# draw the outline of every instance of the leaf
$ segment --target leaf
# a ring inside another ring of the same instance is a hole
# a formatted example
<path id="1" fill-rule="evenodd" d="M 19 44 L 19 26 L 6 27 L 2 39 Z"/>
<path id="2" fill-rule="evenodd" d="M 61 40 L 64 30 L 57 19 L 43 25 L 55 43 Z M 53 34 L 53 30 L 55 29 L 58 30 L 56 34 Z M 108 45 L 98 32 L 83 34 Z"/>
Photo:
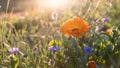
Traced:
<path id="1" fill-rule="evenodd" d="M 105 44 L 104 40 L 96 33 L 95 34 L 99 40 Z"/>
<path id="2" fill-rule="evenodd" d="M 9 67 L 13 68 L 17 68 L 19 62 L 18 59 L 14 54 L 11 59 L 11 66 Z"/>
<path id="3" fill-rule="evenodd" d="M 109 57 L 109 59 L 112 63 L 115 67 L 116 65 L 116 64 L 112 57 L 107 53 Z"/>

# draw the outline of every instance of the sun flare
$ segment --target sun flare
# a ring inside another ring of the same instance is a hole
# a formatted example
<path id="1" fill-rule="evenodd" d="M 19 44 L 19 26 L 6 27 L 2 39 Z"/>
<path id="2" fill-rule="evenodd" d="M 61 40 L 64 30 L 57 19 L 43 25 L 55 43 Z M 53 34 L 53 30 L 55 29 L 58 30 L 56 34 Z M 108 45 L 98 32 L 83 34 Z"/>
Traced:
<path id="1" fill-rule="evenodd" d="M 64 6 L 68 3 L 68 0 L 46 0 L 46 3 L 47 7 L 54 8 L 56 8 Z"/>

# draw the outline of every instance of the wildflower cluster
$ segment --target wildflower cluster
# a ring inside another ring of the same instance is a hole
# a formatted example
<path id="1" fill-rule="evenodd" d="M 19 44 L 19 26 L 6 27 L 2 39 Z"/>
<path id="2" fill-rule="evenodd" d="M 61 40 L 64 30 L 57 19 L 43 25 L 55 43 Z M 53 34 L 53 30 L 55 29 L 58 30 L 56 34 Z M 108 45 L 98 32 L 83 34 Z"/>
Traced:
<path id="1" fill-rule="evenodd" d="M 53 40 L 49 42 L 49 45 L 48 50 L 52 51 L 50 52 L 55 52 L 60 50 L 60 48 L 61 50 L 60 45 L 62 45 L 62 42 L 57 40 Z"/>
<path id="2" fill-rule="evenodd" d="M 49 6 L 42 6 L 41 4 L 44 2 L 51 2 L 47 0 L 43 1 L 44 0 L 38 0 L 41 2 L 40 6 L 42 7 L 36 7 L 28 8 L 22 11 L 20 6 L 17 11 L 14 6 L 15 9 L 9 10 L 9 2 L 13 4 L 12 0 L 8 0 L 7 6 L 6 11 L 2 10 L 6 8 L 4 8 L 4 4 L 0 4 L 0 56 L 0 68 L 120 68 L 120 33 L 119 22 L 117 25 L 116 23 L 119 19 L 119 12 L 117 11 L 108 11 L 114 9 L 112 8 L 108 8 L 114 6 L 118 10 L 117 6 L 120 1 L 118 0 L 105 1 L 101 0 L 88 0 L 90 1 L 84 0 L 64 0 L 67 2 L 65 3 L 70 2 L 69 4 L 63 5 L 60 9 L 58 6 L 54 6 L 54 8 L 49 8 L 51 9 L 45 8 Z M 0 0 L 0 3 L 2 3 L 7 0 L 2 1 Z M 34 5 L 31 1 L 30 6 Z M 60 1 L 58 0 L 58 2 L 51 4 L 56 4 Z M 24 4 L 29 1 L 25 0 L 26 1 Z M 24 1 L 21 0 L 23 4 Z M 113 3 L 116 1 L 115 5 Z M 61 0 L 62 5 L 63 1 Z M 53 2 L 56 0 L 52 0 Z"/>

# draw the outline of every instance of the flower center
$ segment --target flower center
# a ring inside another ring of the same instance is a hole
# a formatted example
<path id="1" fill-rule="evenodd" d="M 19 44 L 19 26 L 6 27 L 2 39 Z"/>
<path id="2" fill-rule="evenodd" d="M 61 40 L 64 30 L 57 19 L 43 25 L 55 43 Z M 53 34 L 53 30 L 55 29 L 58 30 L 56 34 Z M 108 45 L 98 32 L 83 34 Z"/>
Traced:
<path id="1" fill-rule="evenodd" d="M 75 29 L 72 29 L 72 33 L 75 34 L 77 34 L 78 36 L 79 33 L 77 28 L 73 28 Z"/>

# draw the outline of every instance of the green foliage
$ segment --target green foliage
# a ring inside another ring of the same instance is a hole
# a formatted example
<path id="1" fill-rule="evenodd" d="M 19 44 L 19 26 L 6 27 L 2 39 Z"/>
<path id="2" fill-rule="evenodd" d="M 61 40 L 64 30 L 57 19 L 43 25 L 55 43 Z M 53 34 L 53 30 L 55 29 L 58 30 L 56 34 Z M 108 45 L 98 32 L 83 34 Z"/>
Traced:
<path id="1" fill-rule="evenodd" d="M 12 55 L 11 60 L 10 68 L 17 68 L 19 62 L 17 57 L 14 55 Z"/>
<path id="2" fill-rule="evenodd" d="M 115 68 L 120 68 L 120 35 L 119 22 L 119 9 L 118 4 L 119 6 L 119 0 L 114 1 L 112 0 L 105 0 L 107 1 L 99 0 L 80 0 L 74 0 L 74 2 L 69 4 L 72 5 L 67 8 L 57 9 L 55 9 L 58 14 L 58 18 L 56 19 L 52 19 L 51 17 L 53 10 L 49 9 L 44 10 L 42 11 L 36 12 L 32 10 L 33 11 L 20 12 L 17 16 L 17 13 L 10 13 L 3 15 L 0 19 L 0 67 L 15 68 L 84 68 L 88 67 L 86 65 L 88 61 L 95 61 L 97 65 L 101 67 L 102 68 L 109 68 L 113 66 Z M 66 37 L 59 32 L 59 26 L 66 20 L 74 16 L 78 16 L 83 18 L 89 23 L 91 27 L 89 33 L 88 31 L 89 36 L 85 37 L 78 38 L 70 37 Z M 14 54 L 9 52 L 9 49 L 15 47 L 19 48 L 18 52 Z M 86 53 L 85 48 L 86 46 L 90 46 L 92 50 L 92 51 L 87 50 L 92 53 Z M 103 18 L 106 17 L 110 19 L 109 21 L 105 22 L 103 22 L 102 18 Z M 48 47 L 53 46 L 55 51 L 51 51 Z M 108 29 L 112 30 L 108 33 L 104 32 Z M 59 46 L 59 49 L 55 48 L 55 46 Z M 0 0 L 0 4 L 2 0 Z M 111 4 L 112 6 L 108 5 Z M 6 9 L 5 6 L 4 9 Z"/>

